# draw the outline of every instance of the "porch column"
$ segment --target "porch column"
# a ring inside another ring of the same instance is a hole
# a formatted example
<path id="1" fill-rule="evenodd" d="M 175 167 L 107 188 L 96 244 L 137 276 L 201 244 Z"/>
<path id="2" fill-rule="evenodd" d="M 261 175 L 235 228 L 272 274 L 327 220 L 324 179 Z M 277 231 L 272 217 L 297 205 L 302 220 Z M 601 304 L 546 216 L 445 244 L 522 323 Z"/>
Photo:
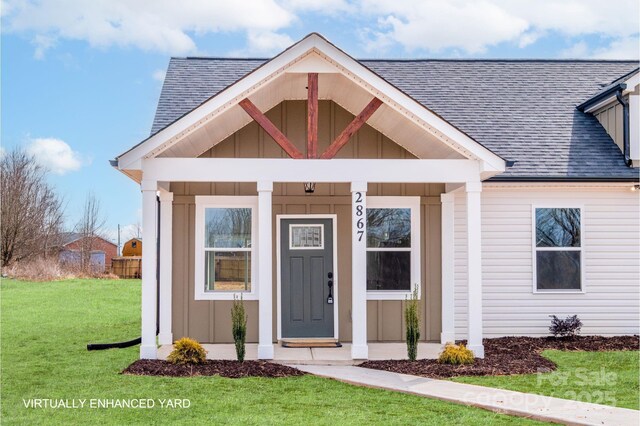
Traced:
<path id="1" fill-rule="evenodd" d="M 467 253 L 468 259 L 467 263 L 468 307 L 468 348 L 473 351 L 476 357 L 480 358 L 484 358 L 484 349 L 482 341 L 483 336 L 482 295 L 481 234 L 481 196 L 482 184 L 479 182 L 466 182 L 467 210 Z"/>
<path id="2" fill-rule="evenodd" d="M 173 343 L 172 328 L 172 264 L 173 260 L 172 253 L 172 213 L 173 193 L 172 192 L 160 192 L 160 289 L 159 314 L 159 331 L 158 340 L 160 345 L 168 345 Z"/>
<path id="3" fill-rule="evenodd" d="M 441 196 L 441 271 L 442 275 L 441 290 L 441 343 L 455 342 L 455 328 L 454 324 L 455 318 L 454 259 L 455 252 L 454 245 L 454 206 L 455 195 L 452 193 L 443 193 Z"/>
<path id="4" fill-rule="evenodd" d="M 143 236 L 142 271 L 141 336 L 140 359 L 156 359 L 157 355 L 156 332 L 157 279 L 157 196 L 157 181 L 142 180 L 141 184 L 142 196 L 142 216 Z"/>
<path id="5" fill-rule="evenodd" d="M 258 199 L 258 282 L 259 312 L 259 334 L 258 359 L 273 359 L 274 355 L 274 350 L 272 332 L 273 325 L 272 310 L 272 218 L 272 200 L 273 182 L 269 181 L 262 181 L 257 183 Z"/>
<path id="6" fill-rule="evenodd" d="M 351 353 L 353 359 L 368 359 L 367 332 L 367 305 L 366 282 L 366 200 L 367 182 L 351 182 L 352 202 L 352 233 L 351 237 L 352 243 L 352 346 Z"/>

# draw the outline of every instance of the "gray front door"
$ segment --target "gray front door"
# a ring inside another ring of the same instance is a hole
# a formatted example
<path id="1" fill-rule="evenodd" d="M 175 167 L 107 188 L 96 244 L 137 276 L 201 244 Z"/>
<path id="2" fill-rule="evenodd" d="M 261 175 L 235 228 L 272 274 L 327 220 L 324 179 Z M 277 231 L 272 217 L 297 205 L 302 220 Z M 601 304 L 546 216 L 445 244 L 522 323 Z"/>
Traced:
<path id="1" fill-rule="evenodd" d="M 331 286 L 334 276 L 333 261 L 333 221 L 329 219 L 282 219 L 280 232 L 281 256 L 281 292 L 282 338 L 334 338 L 334 306 L 336 286 Z"/>

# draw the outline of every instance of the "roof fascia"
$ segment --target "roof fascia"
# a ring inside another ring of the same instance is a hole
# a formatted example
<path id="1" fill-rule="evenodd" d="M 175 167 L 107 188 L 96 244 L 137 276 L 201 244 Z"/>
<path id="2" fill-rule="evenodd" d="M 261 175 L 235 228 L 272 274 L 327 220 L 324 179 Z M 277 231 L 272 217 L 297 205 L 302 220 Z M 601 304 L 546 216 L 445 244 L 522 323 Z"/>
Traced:
<path id="1" fill-rule="evenodd" d="M 117 158 L 119 169 L 141 169 L 142 159 L 158 154 L 167 146 L 186 135 L 214 116 L 223 112 L 257 90 L 266 82 L 284 73 L 290 66 L 304 58 L 307 54 L 314 52 L 335 66 L 348 78 L 381 99 L 388 106 L 394 109 L 438 137 L 441 141 L 464 155 L 483 161 L 486 171 L 501 172 L 505 170 L 505 160 L 500 157 L 394 86 L 318 34 L 312 33 L 190 112 Z"/>

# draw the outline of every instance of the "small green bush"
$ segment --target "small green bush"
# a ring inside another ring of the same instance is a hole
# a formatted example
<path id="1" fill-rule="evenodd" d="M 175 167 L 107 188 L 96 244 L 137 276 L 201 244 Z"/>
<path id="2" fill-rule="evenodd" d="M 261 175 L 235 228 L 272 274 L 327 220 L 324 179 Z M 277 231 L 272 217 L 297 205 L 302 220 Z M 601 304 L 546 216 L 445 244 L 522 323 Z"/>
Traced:
<path id="1" fill-rule="evenodd" d="M 200 343 L 193 339 L 186 337 L 184 337 L 174 343 L 174 348 L 167 358 L 168 361 L 175 364 L 201 364 L 205 362 L 206 358 L 206 352 Z"/>
<path id="2" fill-rule="evenodd" d="M 447 343 L 444 349 L 440 355 L 439 354 L 438 362 L 443 364 L 460 365 L 466 365 L 474 363 L 474 355 L 472 351 L 468 349 L 464 344 L 456 345 L 452 343 Z"/>
<path id="3" fill-rule="evenodd" d="M 238 300 L 234 294 L 234 299 L 231 312 L 232 320 L 232 332 L 238 361 L 243 362 L 245 357 L 245 349 L 246 329 L 247 317 L 245 311 L 242 294 Z"/>
<path id="4" fill-rule="evenodd" d="M 416 287 L 412 293 L 411 298 L 407 300 L 405 308 L 406 338 L 408 357 L 412 361 L 416 360 L 417 356 L 418 344 L 420 336 L 420 309 L 418 295 L 418 288 Z"/>

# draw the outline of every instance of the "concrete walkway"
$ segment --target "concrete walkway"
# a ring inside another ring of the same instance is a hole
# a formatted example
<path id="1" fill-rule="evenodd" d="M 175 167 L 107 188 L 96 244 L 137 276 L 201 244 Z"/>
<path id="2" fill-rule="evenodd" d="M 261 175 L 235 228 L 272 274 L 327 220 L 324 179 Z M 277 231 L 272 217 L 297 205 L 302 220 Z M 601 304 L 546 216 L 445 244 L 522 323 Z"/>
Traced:
<path id="1" fill-rule="evenodd" d="M 640 411 L 607 406 L 492 388 L 465 384 L 442 380 L 438 380 L 384 371 L 348 366 L 290 365 L 294 367 L 312 374 L 358 385 L 397 391 L 474 406 L 497 412 L 551 422 L 576 425 L 640 425 Z"/>

